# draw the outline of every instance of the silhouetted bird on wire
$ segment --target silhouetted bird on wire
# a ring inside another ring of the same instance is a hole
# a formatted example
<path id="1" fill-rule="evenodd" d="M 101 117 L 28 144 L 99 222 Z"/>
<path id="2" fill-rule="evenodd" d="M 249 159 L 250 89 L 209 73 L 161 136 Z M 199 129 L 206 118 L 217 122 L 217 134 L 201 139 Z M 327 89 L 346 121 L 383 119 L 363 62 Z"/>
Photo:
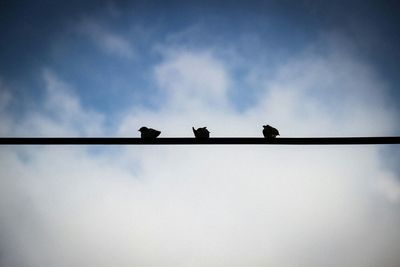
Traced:
<path id="1" fill-rule="evenodd" d="M 278 135 L 280 135 L 278 130 L 275 128 L 269 125 L 264 125 L 263 128 L 264 128 L 263 130 L 263 134 L 265 138 L 274 138 Z"/>
<path id="2" fill-rule="evenodd" d="M 141 127 L 138 131 L 142 132 L 141 133 L 141 138 L 147 140 L 153 140 L 157 138 L 161 133 L 162 132 L 151 128 L 143 127 Z"/>
<path id="3" fill-rule="evenodd" d="M 199 128 L 196 130 L 193 126 L 192 129 L 196 139 L 208 139 L 209 137 L 210 132 L 208 131 L 206 127 Z"/>

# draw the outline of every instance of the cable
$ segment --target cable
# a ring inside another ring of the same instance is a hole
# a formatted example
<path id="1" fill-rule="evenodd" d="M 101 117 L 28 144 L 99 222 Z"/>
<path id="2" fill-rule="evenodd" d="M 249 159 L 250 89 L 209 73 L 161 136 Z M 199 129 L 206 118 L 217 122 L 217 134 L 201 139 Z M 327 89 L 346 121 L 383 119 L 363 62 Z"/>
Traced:
<path id="1" fill-rule="evenodd" d="M 140 138 L 118 137 L 0 137 L 0 145 L 368 145 L 391 144 L 400 144 L 400 136 L 388 136 L 384 137 L 322 137 L 278 138 L 268 139 L 264 138 L 242 137 L 215 137 L 204 140 L 200 140 L 193 138 L 183 137 L 159 138 L 152 140 L 144 140 Z"/>

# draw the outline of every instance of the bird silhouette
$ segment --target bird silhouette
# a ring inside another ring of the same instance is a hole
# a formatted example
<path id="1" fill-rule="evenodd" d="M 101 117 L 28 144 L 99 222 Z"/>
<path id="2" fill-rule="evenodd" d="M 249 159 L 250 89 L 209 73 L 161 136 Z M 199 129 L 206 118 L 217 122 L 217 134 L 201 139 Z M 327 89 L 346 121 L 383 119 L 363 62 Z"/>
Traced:
<path id="1" fill-rule="evenodd" d="M 208 131 L 206 127 L 202 127 L 197 129 L 197 131 L 193 126 L 192 129 L 196 139 L 208 139 L 209 137 L 210 132 Z"/>
<path id="2" fill-rule="evenodd" d="M 147 140 L 153 140 L 157 138 L 161 133 L 162 132 L 151 128 L 143 127 L 141 127 L 138 131 L 142 132 L 141 133 L 141 138 Z"/>
<path id="3" fill-rule="evenodd" d="M 280 135 L 278 130 L 275 128 L 269 125 L 264 125 L 263 128 L 264 128 L 263 130 L 263 134 L 265 138 L 274 138 L 278 135 Z"/>

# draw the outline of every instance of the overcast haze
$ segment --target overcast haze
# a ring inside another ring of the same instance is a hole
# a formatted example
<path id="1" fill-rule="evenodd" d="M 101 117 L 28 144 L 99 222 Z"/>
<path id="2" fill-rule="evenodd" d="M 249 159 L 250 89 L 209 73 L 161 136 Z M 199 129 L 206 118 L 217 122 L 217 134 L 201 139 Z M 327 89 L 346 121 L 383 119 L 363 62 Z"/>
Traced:
<path id="1" fill-rule="evenodd" d="M 162 131 L 161 137 L 192 137 L 191 127 L 207 126 L 213 136 L 262 136 L 262 125 L 269 124 L 278 128 L 282 137 L 339 136 L 376 136 L 399 135 L 399 69 L 398 5 L 393 1 L 354 1 L 346 5 L 313 1 L 273 1 L 237 3 L 166 2 L 87 1 L 83 3 L 42 1 L 28 4 L 0 3 L 0 10 L 0 50 L 0 136 L 139 136 L 138 128 L 148 126 Z M 400 191 L 399 146 L 379 146 L 39 146 L 2 146 L 0 152 L 0 266 L 14 267 L 69 266 L 399 266 L 400 228 Z"/>

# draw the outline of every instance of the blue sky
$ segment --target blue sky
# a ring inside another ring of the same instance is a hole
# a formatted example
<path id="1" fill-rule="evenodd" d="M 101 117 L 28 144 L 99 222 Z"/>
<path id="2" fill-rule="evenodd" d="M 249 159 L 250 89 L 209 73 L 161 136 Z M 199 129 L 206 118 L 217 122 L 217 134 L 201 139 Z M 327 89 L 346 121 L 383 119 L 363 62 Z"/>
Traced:
<path id="1" fill-rule="evenodd" d="M 272 73 L 277 64 L 283 64 L 289 58 L 298 56 L 310 47 L 320 53 L 329 52 L 332 38 L 358 58 L 373 67 L 375 73 L 383 78 L 389 85 L 389 95 L 397 98 L 399 41 L 396 33 L 397 17 L 395 11 L 397 7 L 394 2 L 375 3 L 371 2 L 332 3 L 328 4 L 316 1 L 292 2 L 288 1 L 279 3 L 271 2 L 223 3 L 169 2 L 151 3 L 137 3 L 97 1 L 81 3 L 41 1 L 40 3 L 16 4 L 3 4 L 1 32 L 7 42 L 2 42 L 0 71 L 3 83 L 9 84 L 21 97 L 30 99 L 42 93 L 39 76 L 43 68 L 51 68 L 62 78 L 73 84 L 84 104 L 111 114 L 136 103 L 144 103 L 155 106 L 150 96 L 157 89 L 150 79 L 151 67 L 163 58 L 157 46 L 180 46 L 190 49 L 205 50 L 211 48 L 228 63 L 231 59 L 230 52 L 234 51 L 242 62 L 232 65 L 238 87 L 249 87 L 242 79 L 251 68 L 268 65 Z M 129 56 L 106 50 L 114 49 L 101 44 L 101 34 L 111 34 L 127 43 Z M 240 109 L 251 104 L 253 95 L 247 90 L 232 87 L 232 99 Z M 327 42 L 326 35 L 335 35 Z"/>
<path id="2" fill-rule="evenodd" d="M 262 125 L 270 124 L 278 128 L 283 136 L 366 136 L 399 135 L 399 67 L 398 4 L 394 1 L 249 1 L 243 2 L 145 1 L 141 2 L 119 1 L 37 1 L 0 3 L 0 109 L 0 136 L 137 136 L 140 126 L 150 126 L 162 131 L 161 136 L 192 136 L 191 127 L 208 126 L 212 136 L 261 136 Z M 0 237 L 0 265 L 17 266 L 242 266 L 398 266 L 400 185 L 397 146 L 288 147 L 207 146 L 147 147 L 7 147 L 0 149 Z"/>

